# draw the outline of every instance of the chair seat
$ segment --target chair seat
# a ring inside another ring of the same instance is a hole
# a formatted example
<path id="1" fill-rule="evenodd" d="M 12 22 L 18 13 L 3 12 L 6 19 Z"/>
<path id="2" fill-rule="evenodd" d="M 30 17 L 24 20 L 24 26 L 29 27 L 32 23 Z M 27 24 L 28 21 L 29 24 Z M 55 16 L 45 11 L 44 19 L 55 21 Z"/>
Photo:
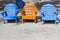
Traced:
<path id="1" fill-rule="evenodd" d="M 57 18 L 57 16 L 45 16 L 41 19 L 44 20 L 56 20 Z"/>
<path id="2" fill-rule="evenodd" d="M 2 20 L 15 20 L 16 18 L 16 16 L 7 16 L 2 18 L 4 19 Z"/>
<path id="3" fill-rule="evenodd" d="M 36 16 L 22 16 L 22 19 L 32 19 L 30 20 L 36 19 Z"/>

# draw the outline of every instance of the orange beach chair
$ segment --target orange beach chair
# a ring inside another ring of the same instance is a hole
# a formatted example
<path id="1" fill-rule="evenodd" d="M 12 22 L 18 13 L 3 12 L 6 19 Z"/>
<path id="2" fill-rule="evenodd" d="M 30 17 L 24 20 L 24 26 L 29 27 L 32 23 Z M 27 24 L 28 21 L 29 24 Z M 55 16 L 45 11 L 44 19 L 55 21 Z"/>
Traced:
<path id="1" fill-rule="evenodd" d="M 21 13 L 22 15 L 22 22 L 23 24 L 24 20 L 34 20 L 35 24 L 36 23 L 36 19 L 37 9 L 35 5 L 31 3 L 27 3 L 27 5 L 26 3 Z"/>

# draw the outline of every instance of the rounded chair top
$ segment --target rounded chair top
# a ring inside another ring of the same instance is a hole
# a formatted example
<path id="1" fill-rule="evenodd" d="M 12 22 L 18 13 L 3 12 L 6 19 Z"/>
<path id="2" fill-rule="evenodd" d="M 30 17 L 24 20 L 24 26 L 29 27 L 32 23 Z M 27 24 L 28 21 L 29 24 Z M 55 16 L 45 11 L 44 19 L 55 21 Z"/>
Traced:
<path id="1" fill-rule="evenodd" d="M 17 7 L 17 5 L 13 3 L 10 3 L 5 6 L 6 7 L 13 7 L 11 6 L 16 7 Z"/>
<path id="2" fill-rule="evenodd" d="M 23 9 L 30 10 L 28 9 L 32 9 L 29 11 L 36 10 L 37 10 L 37 7 L 32 3 L 26 3 Z"/>
<path id="3" fill-rule="evenodd" d="M 32 3 L 26 3 L 25 6 L 36 6 Z"/>
<path id="4" fill-rule="evenodd" d="M 14 10 L 18 10 L 18 9 L 17 5 L 13 3 L 10 3 L 6 5 L 4 9 L 4 10 L 8 10 L 6 11 L 11 10 L 11 11 Z"/>
<path id="5" fill-rule="evenodd" d="M 41 9 L 41 13 L 44 12 L 45 12 L 46 15 L 46 13 L 50 14 L 57 11 L 54 5 L 50 4 L 47 4 L 43 5 Z"/>
<path id="6" fill-rule="evenodd" d="M 25 8 L 30 8 L 37 9 L 35 5 L 36 4 L 30 3 L 26 3 L 24 7 Z"/>
<path id="7" fill-rule="evenodd" d="M 50 6 L 54 7 L 54 5 L 50 4 L 46 4 L 42 6 Z"/>
<path id="8" fill-rule="evenodd" d="M 42 11 L 47 9 L 48 10 L 56 10 L 55 6 L 51 4 L 46 4 L 41 7 Z"/>
<path id="9" fill-rule="evenodd" d="M 36 6 L 32 3 L 26 3 L 23 9 L 26 13 L 27 14 L 36 14 L 34 13 L 38 11 L 37 10 Z"/>

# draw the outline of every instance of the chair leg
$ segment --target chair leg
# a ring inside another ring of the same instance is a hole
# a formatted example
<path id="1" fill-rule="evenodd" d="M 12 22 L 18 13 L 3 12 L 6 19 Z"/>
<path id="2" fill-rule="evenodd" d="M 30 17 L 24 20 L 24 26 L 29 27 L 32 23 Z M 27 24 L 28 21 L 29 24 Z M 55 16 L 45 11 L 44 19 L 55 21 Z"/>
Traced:
<path id="1" fill-rule="evenodd" d="M 24 21 L 22 18 L 22 23 L 23 25 Z"/>
<path id="2" fill-rule="evenodd" d="M 44 21 L 42 19 L 42 24 L 44 24 Z"/>
<path id="3" fill-rule="evenodd" d="M 5 20 L 3 20 L 4 25 L 5 24 Z"/>
<path id="4" fill-rule="evenodd" d="M 17 19 L 16 18 L 15 22 L 18 23 Z"/>
<path id="5" fill-rule="evenodd" d="M 55 24 L 58 24 L 56 22 L 55 20 Z"/>
<path id="6" fill-rule="evenodd" d="M 36 18 L 34 21 L 35 25 L 36 23 Z"/>

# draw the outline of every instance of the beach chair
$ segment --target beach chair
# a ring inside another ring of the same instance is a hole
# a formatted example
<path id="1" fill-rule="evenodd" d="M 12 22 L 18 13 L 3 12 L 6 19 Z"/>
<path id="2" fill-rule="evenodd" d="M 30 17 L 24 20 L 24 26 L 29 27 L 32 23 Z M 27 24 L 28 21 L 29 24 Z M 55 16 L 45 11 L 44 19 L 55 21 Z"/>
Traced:
<path id="1" fill-rule="evenodd" d="M 22 22 L 23 24 L 24 20 L 34 20 L 35 24 L 36 23 L 36 19 L 37 9 L 35 5 L 31 3 L 26 3 L 28 4 L 25 4 L 24 8 L 23 8 L 21 13 L 22 15 Z"/>
<path id="2" fill-rule="evenodd" d="M 23 8 L 25 4 L 23 0 L 15 0 L 16 3 L 21 10 Z"/>
<path id="3" fill-rule="evenodd" d="M 43 25 L 44 23 L 44 21 L 54 21 L 56 25 L 56 22 L 58 13 L 55 7 L 53 6 L 55 5 L 50 4 L 46 4 L 44 5 L 43 5 L 40 12 L 41 12 L 42 20 Z"/>
<path id="4" fill-rule="evenodd" d="M 17 22 L 17 15 L 19 10 L 18 9 L 17 5 L 12 3 L 8 3 L 10 4 L 7 4 L 4 8 L 2 15 L 2 19 L 4 24 L 5 24 L 5 21 L 8 20 L 15 20 L 16 24 Z"/>

